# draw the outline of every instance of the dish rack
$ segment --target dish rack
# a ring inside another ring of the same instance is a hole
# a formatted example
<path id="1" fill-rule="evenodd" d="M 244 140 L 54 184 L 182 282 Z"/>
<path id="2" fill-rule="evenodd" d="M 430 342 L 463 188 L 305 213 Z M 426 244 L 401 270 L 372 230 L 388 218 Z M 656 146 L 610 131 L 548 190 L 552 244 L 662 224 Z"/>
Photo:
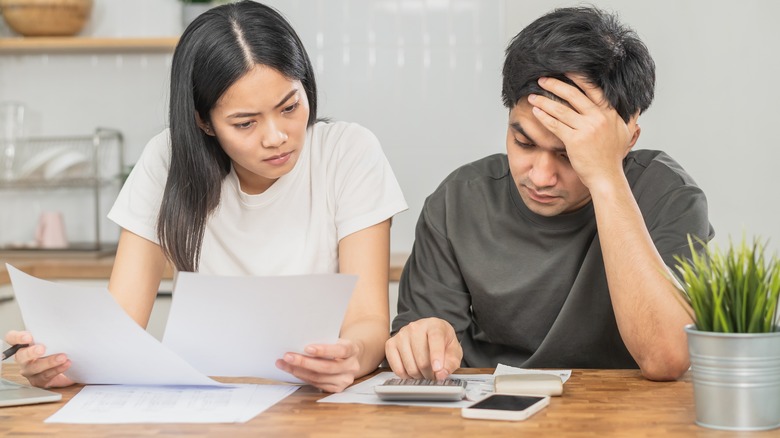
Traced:
<path id="1" fill-rule="evenodd" d="M 92 197 L 92 209 L 89 213 L 94 223 L 94 229 L 88 232 L 93 236 L 82 241 L 73 242 L 65 248 L 54 250 L 35 247 L 32 243 L 10 243 L 0 241 L 0 255 L 30 255 L 36 253 L 113 252 L 116 243 L 107 245 L 101 242 L 101 224 L 105 199 L 101 199 L 102 192 L 112 186 L 119 188 L 127 171 L 124 161 L 124 138 L 119 130 L 107 128 L 97 128 L 90 136 L 28 137 L 17 141 L 11 174 L 0 180 L 0 191 L 6 194 L 10 192 L 23 195 L 36 202 L 47 197 L 63 197 L 57 194 L 64 190 L 82 189 Z M 19 214 L 18 211 L 4 212 L 2 207 L 0 214 Z M 80 220 L 85 218 L 86 212 L 79 211 Z"/>

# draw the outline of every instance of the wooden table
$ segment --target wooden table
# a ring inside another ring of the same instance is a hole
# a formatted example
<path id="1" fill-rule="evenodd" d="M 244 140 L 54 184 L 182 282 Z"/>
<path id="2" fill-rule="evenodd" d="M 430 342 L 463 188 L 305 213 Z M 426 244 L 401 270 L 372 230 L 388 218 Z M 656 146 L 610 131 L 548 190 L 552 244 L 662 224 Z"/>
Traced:
<path id="1" fill-rule="evenodd" d="M 346 437 L 454 437 L 583 437 L 735 437 L 737 433 L 711 430 L 695 426 L 692 387 L 689 375 L 677 382 L 651 382 L 642 378 L 637 370 L 573 370 L 571 379 L 565 384 L 563 397 L 553 397 L 550 406 L 524 422 L 469 420 L 461 418 L 459 409 L 319 403 L 315 402 L 326 395 L 311 387 L 304 387 L 247 423 L 231 424 L 153 424 L 97 425 L 46 424 L 42 421 L 50 416 L 79 391 L 80 386 L 55 390 L 63 394 L 63 402 L 37 405 L 0 408 L 0 436 L 102 437 L 139 436 L 199 436 Z M 5 378 L 22 382 L 16 364 L 6 364 L 3 370 Z M 780 432 L 776 431 L 744 433 L 749 437 L 779 436 Z M 487 369 L 462 369 L 463 373 L 492 373 Z M 224 381 L 257 382 L 252 379 L 219 379 Z"/>

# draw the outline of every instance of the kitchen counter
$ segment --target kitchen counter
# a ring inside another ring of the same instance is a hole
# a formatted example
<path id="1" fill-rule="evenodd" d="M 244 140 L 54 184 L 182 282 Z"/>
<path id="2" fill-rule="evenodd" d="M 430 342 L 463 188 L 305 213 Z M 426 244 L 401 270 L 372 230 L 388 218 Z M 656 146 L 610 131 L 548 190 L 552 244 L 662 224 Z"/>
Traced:
<path id="1" fill-rule="evenodd" d="M 36 258 L 0 258 L 0 286 L 11 283 L 4 263 L 8 263 L 25 272 L 36 277 L 46 279 L 98 279 L 107 280 L 110 276 L 114 259 L 113 255 L 96 258 L 40 257 Z M 390 281 L 395 282 L 399 281 L 403 266 L 408 256 L 406 253 L 392 253 L 390 263 Z M 164 274 L 164 278 L 171 279 L 173 275 L 173 269 L 169 267 Z"/>

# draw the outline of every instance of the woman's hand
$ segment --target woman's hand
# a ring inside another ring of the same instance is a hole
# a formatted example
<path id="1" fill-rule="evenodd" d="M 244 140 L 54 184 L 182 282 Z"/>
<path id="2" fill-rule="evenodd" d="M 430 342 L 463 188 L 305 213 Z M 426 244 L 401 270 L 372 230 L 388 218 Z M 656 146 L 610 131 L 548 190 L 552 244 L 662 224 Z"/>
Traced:
<path id="1" fill-rule="evenodd" d="M 358 358 L 360 350 L 355 342 L 345 339 L 339 339 L 336 344 L 314 345 L 307 346 L 304 350 L 306 354 L 286 353 L 283 359 L 277 360 L 276 367 L 324 391 L 331 392 L 340 392 L 353 383 L 356 375 L 360 368 Z"/>
<path id="2" fill-rule="evenodd" d="M 31 346 L 18 350 L 14 357 L 16 362 L 20 367 L 21 375 L 27 378 L 31 385 L 44 388 L 57 387 L 65 387 L 75 383 L 63 374 L 72 364 L 65 354 L 58 354 L 50 356 L 44 356 L 46 350 L 44 345 L 34 343 L 33 337 L 30 333 L 22 331 L 10 331 L 5 336 L 5 340 L 9 345 L 22 344 L 28 344 Z"/>

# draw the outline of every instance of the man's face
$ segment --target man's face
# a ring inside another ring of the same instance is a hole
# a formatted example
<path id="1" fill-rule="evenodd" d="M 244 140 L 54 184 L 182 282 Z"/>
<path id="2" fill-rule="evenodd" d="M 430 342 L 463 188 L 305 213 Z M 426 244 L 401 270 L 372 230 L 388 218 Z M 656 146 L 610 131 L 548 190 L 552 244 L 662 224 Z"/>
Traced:
<path id="1" fill-rule="evenodd" d="M 536 214 L 549 217 L 574 211 L 586 205 L 591 199 L 590 192 L 577 175 L 569 162 L 565 147 L 561 140 L 544 127 L 532 113 L 532 106 L 528 103 L 527 98 L 523 96 L 512 109 L 509 114 L 506 146 L 510 171 L 522 199 L 527 207 Z"/>

